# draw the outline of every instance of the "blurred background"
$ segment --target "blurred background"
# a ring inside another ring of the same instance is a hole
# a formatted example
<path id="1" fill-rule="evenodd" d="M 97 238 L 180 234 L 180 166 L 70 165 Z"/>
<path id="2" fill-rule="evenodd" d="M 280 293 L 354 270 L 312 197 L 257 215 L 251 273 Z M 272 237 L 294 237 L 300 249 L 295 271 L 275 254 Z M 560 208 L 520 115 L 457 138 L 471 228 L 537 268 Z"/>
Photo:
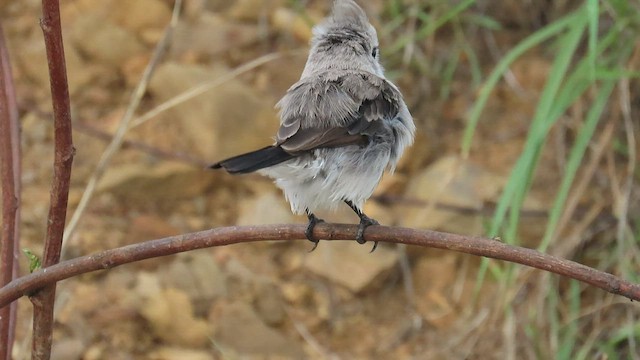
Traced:
<path id="1" fill-rule="evenodd" d="M 383 224 L 495 237 L 499 241 L 536 248 L 640 283 L 640 165 L 637 160 L 640 149 L 640 5 L 634 0 L 516 1 L 360 0 L 378 31 L 387 76 L 400 86 L 418 127 L 416 142 L 405 155 L 395 175 L 385 177 L 364 210 Z M 322 242 L 314 253 L 306 241 L 244 244 L 190 252 L 85 275 L 59 283 L 53 359 L 348 359 L 352 358 L 443 359 L 627 359 L 640 357 L 640 307 L 624 298 L 537 270 L 445 251 L 381 244 L 375 254 L 354 242 Z M 146 240 L 233 224 L 306 223 L 306 218 L 292 216 L 284 198 L 270 181 L 255 175 L 237 177 L 202 169 L 210 162 L 271 143 L 279 122 L 273 105 L 298 78 L 305 61 L 312 26 L 328 14 L 330 0 L 184 0 L 165 53 L 148 79 L 142 75 L 172 18 L 173 0 L 66 0 L 61 7 L 77 154 L 74 162 L 69 217 L 76 211 L 93 177 L 96 187 L 72 223 L 64 254 L 65 259 Z M 39 26 L 40 2 L 36 0 L 0 0 L 1 21 L 8 42 L 18 94 L 24 154 L 23 169 L 22 246 L 41 255 L 52 170 L 52 113 L 44 44 Z M 15 359 L 29 358 L 31 304 L 21 299 Z M 356 223 L 358 219 L 346 209 L 333 215 L 318 214 L 329 221 Z M 123 142 L 100 160 L 119 128 Z M 28 273 L 27 257 L 21 259 L 22 273 Z M 135 87 L 145 90 L 137 105 Z"/>

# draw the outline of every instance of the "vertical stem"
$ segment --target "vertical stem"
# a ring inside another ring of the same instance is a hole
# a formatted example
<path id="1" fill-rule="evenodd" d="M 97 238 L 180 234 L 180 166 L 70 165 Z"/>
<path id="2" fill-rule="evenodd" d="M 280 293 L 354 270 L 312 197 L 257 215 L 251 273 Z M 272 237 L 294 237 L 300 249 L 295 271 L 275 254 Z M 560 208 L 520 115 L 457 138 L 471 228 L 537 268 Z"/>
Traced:
<path id="1" fill-rule="evenodd" d="M 0 25 L 0 170 L 2 185 L 2 231 L 0 239 L 0 286 L 3 286 L 17 277 L 18 264 L 17 259 L 19 244 L 19 235 L 20 173 L 21 169 L 20 162 L 20 145 L 17 104 L 10 63 L 2 28 Z M 17 305 L 15 302 L 0 309 L 0 359 L 11 359 L 12 346 L 14 341 Z"/>
<path id="2" fill-rule="evenodd" d="M 51 202 L 49 210 L 45 249 L 43 257 L 43 267 L 49 266 L 59 262 L 62 235 L 64 230 L 65 223 L 72 162 L 75 151 L 72 141 L 72 131 L 70 103 L 64 52 L 62 38 L 58 0 L 43 0 L 43 17 L 41 23 L 45 39 L 50 77 L 54 117 L 54 139 L 55 143 L 54 156 L 54 176 L 50 195 Z"/>
<path id="3" fill-rule="evenodd" d="M 43 15 L 41 22 L 46 48 L 50 78 L 54 119 L 54 173 L 50 196 L 50 204 L 42 265 L 46 267 L 59 263 L 67 209 L 72 161 L 75 152 L 72 141 L 72 130 L 69 93 L 61 28 L 59 0 L 42 0 Z M 50 355 L 53 326 L 53 314 L 55 295 L 55 284 L 44 288 L 31 298 L 34 308 L 33 337 L 32 359 L 49 359 Z"/>

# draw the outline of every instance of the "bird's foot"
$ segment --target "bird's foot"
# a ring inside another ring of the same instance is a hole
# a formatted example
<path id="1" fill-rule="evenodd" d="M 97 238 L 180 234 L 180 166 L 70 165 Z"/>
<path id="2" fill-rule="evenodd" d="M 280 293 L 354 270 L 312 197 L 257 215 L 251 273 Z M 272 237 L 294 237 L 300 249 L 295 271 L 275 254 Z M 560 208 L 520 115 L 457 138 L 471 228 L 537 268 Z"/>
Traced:
<path id="1" fill-rule="evenodd" d="M 313 235 L 313 231 L 315 227 L 318 223 L 321 223 L 325 221 L 317 217 L 313 214 L 312 213 L 308 213 L 308 217 L 309 221 L 307 227 L 305 231 L 305 235 L 308 240 L 314 243 L 313 247 L 312 248 L 309 252 L 310 252 L 314 251 L 317 247 L 319 243 L 320 239 L 314 237 Z"/>
<path id="2" fill-rule="evenodd" d="M 364 240 L 364 233 L 367 227 L 371 226 L 372 225 L 379 225 L 379 222 L 374 219 L 370 218 L 363 214 L 360 217 L 360 222 L 358 228 L 358 230 L 356 236 L 356 240 L 359 244 L 363 244 L 367 241 Z M 377 247 L 378 243 L 376 240 L 372 249 L 370 252 L 374 252 Z"/>

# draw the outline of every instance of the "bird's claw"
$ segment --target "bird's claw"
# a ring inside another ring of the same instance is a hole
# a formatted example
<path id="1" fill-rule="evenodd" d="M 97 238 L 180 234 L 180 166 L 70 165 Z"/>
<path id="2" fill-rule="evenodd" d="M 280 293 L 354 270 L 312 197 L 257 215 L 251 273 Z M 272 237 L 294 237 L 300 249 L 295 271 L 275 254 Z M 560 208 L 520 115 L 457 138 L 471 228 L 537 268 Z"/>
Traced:
<path id="1" fill-rule="evenodd" d="M 317 217 L 313 214 L 309 214 L 308 216 L 309 222 L 305 231 L 305 235 L 308 240 L 314 243 L 314 244 L 310 251 L 308 252 L 313 252 L 317 247 L 319 243 L 320 239 L 315 238 L 313 235 L 313 231 L 315 227 L 318 223 L 321 223 L 325 221 Z"/>
<path id="2" fill-rule="evenodd" d="M 379 225 L 379 222 L 374 219 L 370 218 L 365 215 L 364 214 L 361 218 L 356 235 L 356 240 L 359 244 L 363 244 L 367 242 L 365 241 L 364 237 L 364 233 L 367 227 L 371 226 L 372 225 Z M 374 252 L 377 247 L 378 242 L 376 240 L 372 249 L 370 252 Z"/>

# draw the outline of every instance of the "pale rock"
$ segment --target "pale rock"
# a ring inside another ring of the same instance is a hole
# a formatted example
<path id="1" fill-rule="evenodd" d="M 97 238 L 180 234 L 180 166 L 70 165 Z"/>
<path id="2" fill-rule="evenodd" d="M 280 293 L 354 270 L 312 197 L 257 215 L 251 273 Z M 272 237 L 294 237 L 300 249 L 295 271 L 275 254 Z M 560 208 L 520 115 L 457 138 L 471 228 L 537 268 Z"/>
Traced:
<path id="1" fill-rule="evenodd" d="M 137 39 L 136 34 L 129 31 L 123 27 L 102 17 L 100 13 L 90 13 L 78 18 L 73 25 L 73 30 L 71 36 L 72 43 L 93 60 L 112 67 L 120 68 L 125 61 L 131 57 L 141 54 L 146 50 L 142 43 Z"/>
<path id="2" fill-rule="evenodd" d="M 211 184 L 211 177 L 204 175 L 204 171 L 184 164 L 172 162 L 164 162 L 157 165 L 151 165 L 142 163 L 115 165 L 109 168 L 98 185 L 97 192 L 108 193 L 133 202 L 166 201 L 189 198 L 201 195 Z"/>
<path id="3" fill-rule="evenodd" d="M 231 22 L 219 15 L 205 12 L 192 21 L 180 21 L 175 29 L 171 50 L 174 56 L 181 56 L 187 54 L 193 54 L 213 56 L 221 55 L 231 49 L 237 49 L 254 44 L 261 38 L 260 32 L 256 26 L 242 24 Z"/>
<path id="4" fill-rule="evenodd" d="M 439 160 L 410 180 L 404 197 L 411 201 L 421 201 L 425 204 L 421 206 L 399 205 L 397 213 L 402 226 L 417 228 L 435 228 L 445 231 L 449 231 L 467 234 L 478 234 L 483 232 L 482 217 L 475 215 L 465 215 L 455 211 L 437 208 L 436 204 L 456 206 L 468 209 L 481 209 L 485 201 L 495 199 L 504 183 L 503 179 L 496 175 L 490 173 L 479 166 L 470 163 L 455 156 L 448 156 Z"/>
<path id="5" fill-rule="evenodd" d="M 299 14 L 288 8 L 280 7 L 273 12 L 271 18 L 271 22 L 274 28 L 278 31 L 285 34 L 291 34 L 297 39 L 302 42 L 307 42 L 311 39 L 312 33 L 312 25 L 304 18 Z"/>
<path id="6" fill-rule="evenodd" d="M 62 339 L 54 342 L 53 343 L 51 351 L 50 359 L 55 360 L 80 359 L 86 346 L 80 339 L 75 339 L 70 338 L 66 339 Z"/>
<path id="7" fill-rule="evenodd" d="M 294 83 L 298 81 L 305 65 L 308 52 L 304 49 L 281 56 L 283 57 L 269 62 L 261 66 L 256 73 L 256 86 L 262 91 L 269 92 L 273 94 L 275 98 L 281 98 Z"/>
<path id="8" fill-rule="evenodd" d="M 259 281 L 256 285 L 253 304 L 256 312 L 267 325 L 272 326 L 278 326 L 282 324 L 286 317 L 285 307 L 283 297 L 279 288 L 272 283 L 267 281 Z"/>
<path id="9" fill-rule="evenodd" d="M 394 212 L 392 207 L 381 204 L 373 200 L 370 200 L 365 203 L 363 210 L 366 215 L 378 221 L 382 225 L 391 226 L 396 225 L 397 221 L 395 212 Z"/>
<path id="10" fill-rule="evenodd" d="M 226 0 L 193 0 L 197 3 L 202 3 L 202 10 L 210 12 L 222 12 L 226 11 L 229 7 L 233 5 L 233 2 Z"/>
<path id="11" fill-rule="evenodd" d="M 215 358 L 211 351 L 196 350 L 184 348 L 172 347 L 161 347 L 148 354 L 145 358 L 149 360 L 214 360 Z"/>
<path id="12" fill-rule="evenodd" d="M 237 221 L 237 225 L 258 225 L 269 224 L 288 223 L 295 222 L 296 218 L 292 213 L 286 201 L 282 195 L 274 192 L 268 192 L 246 200 L 241 203 L 240 208 L 240 215 Z"/>
<path id="13" fill-rule="evenodd" d="M 310 285 L 305 283 L 291 282 L 287 282 L 282 285 L 282 294 L 285 299 L 289 302 L 295 304 L 301 304 L 309 301 L 313 296 L 314 291 Z"/>
<path id="14" fill-rule="evenodd" d="M 132 242 L 140 242 L 152 239 L 157 239 L 176 235 L 180 233 L 180 230 L 176 227 L 171 225 L 165 217 L 151 214 L 141 214 L 131 216 L 131 222 L 127 234 L 127 238 Z"/>
<path id="15" fill-rule="evenodd" d="M 235 155 L 273 143 L 271 137 L 276 132 L 278 125 L 277 114 L 273 107 L 274 103 L 236 79 L 232 79 L 165 112 L 162 117 L 173 122 L 179 122 L 183 135 L 188 137 L 200 155 L 212 159 Z M 160 66 L 150 84 L 150 90 L 160 103 L 207 82 L 218 79 L 226 74 L 228 70 L 212 69 L 198 65 L 187 65 L 170 62 Z"/>
<path id="16" fill-rule="evenodd" d="M 341 241 L 321 242 L 317 249 L 307 257 L 305 265 L 306 269 L 313 273 L 345 287 L 353 293 L 358 293 L 372 286 L 391 271 L 397 265 L 398 257 L 397 252 L 380 245 L 375 252 L 369 253 L 370 248 L 374 244 L 369 242 L 364 245 L 360 245 L 354 241 L 345 242 Z"/>
<path id="17" fill-rule="evenodd" d="M 247 287 L 251 286 L 255 282 L 256 278 L 255 274 L 241 261 L 236 257 L 232 257 L 227 259 L 225 263 L 225 273 L 231 278 Z"/>
<path id="18" fill-rule="evenodd" d="M 188 347 L 202 347 L 209 343 L 211 332 L 208 322 L 194 317 L 193 307 L 187 294 L 177 289 L 169 288 L 160 291 L 156 296 L 146 297 L 140 305 L 139 311 L 142 315 L 149 323 L 154 335 L 169 344 Z"/>
<path id="19" fill-rule="evenodd" d="M 105 353 L 106 351 L 105 346 L 107 345 L 103 344 L 93 344 L 87 348 L 83 355 L 82 359 L 85 360 L 98 360 L 105 359 L 106 357 Z"/>
<path id="20" fill-rule="evenodd" d="M 71 14 L 72 13 L 77 15 L 75 16 L 80 16 L 89 12 L 99 13 L 104 16 L 108 16 L 108 10 L 112 8 L 115 0 L 76 0 L 71 4 L 64 7 L 67 12 Z M 73 20 L 74 18 L 69 19 Z"/>
<path id="21" fill-rule="evenodd" d="M 48 70 L 45 45 L 40 34 L 23 42 L 20 47 L 16 48 L 15 54 L 18 60 L 16 64 L 25 75 L 32 81 L 44 88 L 49 88 L 49 74 Z M 75 46 L 65 46 L 65 60 L 67 68 L 69 90 L 71 95 L 75 94 L 86 85 L 90 83 L 96 77 L 98 73 L 95 66 L 90 66 L 84 62 Z"/>
<path id="22" fill-rule="evenodd" d="M 53 132 L 51 129 L 51 125 L 44 121 L 34 112 L 28 112 L 23 114 L 20 120 L 22 129 L 21 140 L 22 138 L 22 146 L 30 146 L 47 141 L 51 136 Z"/>
<path id="23" fill-rule="evenodd" d="M 459 258 L 456 254 L 439 251 L 437 256 L 426 256 L 419 259 L 412 270 L 416 296 L 418 300 L 415 304 L 420 315 L 432 325 L 438 328 L 446 328 L 452 325 L 459 314 L 452 298 L 452 290 L 455 285 Z M 472 297 L 469 293 L 467 298 L 471 299 Z"/>
<path id="24" fill-rule="evenodd" d="M 304 263 L 304 255 L 297 249 L 293 250 L 291 251 L 286 251 L 280 255 L 280 265 L 279 267 L 283 273 L 288 274 L 293 274 L 297 273 Z"/>
<path id="25" fill-rule="evenodd" d="M 152 28 L 150 29 L 144 30 L 140 32 L 140 39 L 144 42 L 148 44 L 150 44 L 157 45 L 162 39 L 166 31 L 162 28 Z"/>
<path id="26" fill-rule="evenodd" d="M 122 64 L 120 68 L 123 76 L 128 87 L 134 88 L 140 81 L 149 63 L 151 54 L 147 53 L 142 53 L 140 54 L 129 58 Z"/>
<path id="27" fill-rule="evenodd" d="M 148 298 L 158 296 L 162 290 L 160 279 L 158 275 L 154 273 L 144 272 L 139 272 L 136 277 L 136 285 L 134 291 L 137 295 L 144 298 Z"/>
<path id="28" fill-rule="evenodd" d="M 182 16 L 189 19 L 194 19 L 200 16 L 205 9 L 205 5 L 208 0 L 190 0 L 183 3 Z"/>
<path id="29" fill-rule="evenodd" d="M 270 10 L 281 6 L 283 2 L 282 0 L 238 0 L 233 2 L 233 5 L 228 9 L 227 13 L 231 18 L 243 21 L 258 22 L 263 17 L 265 17 L 269 14 Z"/>
<path id="30" fill-rule="evenodd" d="M 305 354 L 298 342 L 293 339 L 286 337 L 281 333 L 266 325 L 249 305 L 240 302 L 220 304 L 211 311 L 210 318 L 215 327 L 215 334 L 214 341 L 224 353 L 231 351 L 237 353 L 240 357 L 255 356 L 265 357 L 292 358 L 296 359 L 305 358 Z"/>
<path id="31" fill-rule="evenodd" d="M 171 287 L 179 289 L 185 292 L 194 303 L 194 307 L 197 313 L 203 313 L 208 309 L 212 301 L 220 297 L 226 296 L 228 291 L 225 274 L 221 270 L 214 258 L 209 252 L 203 251 L 192 252 L 179 254 L 169 266 L 165 267 L 160 270 L 162 284 L 166 287 Z"/>
<path id="32" fill-rule="evenodd" d="M 166 1 L 156 0 L 137 0 L 133 1 L 127 0 L 118 0 L 114 2 L 110 15 L 118 24 L 127 29 L 136 33 L 149 28 L 162 28 L 168 25 L 171 18 L 171 11 Z"/>
<path id="33" fill-rule="evenodd" d="M 226 11 L 229 7 L 233 5 L 233 1 L 223 0 L 189 0 L 184 2 L 183 9 L 183 13 L 186 18 L 192 19 L 196 19 L 202 16 L 203 13 L 212 12 L 218 12 L 218 13 Z"/>
<path id="34" fill-rule="evenodd" d="M 364 212 L 370 217 L 378 221 L 380 224 L 389 226 L 396 225 L 398 221 L 396 213 L 391 205 L 376 200 L 376 197 L 381 196 L 383 197 L 387 195 L 393 197 L 400 193 L 406 182 L 406 177 L 398 174 L 391 174 L 385 173 L 382 179 L 376 188 L 372 197 L 364 204 Z"/>

